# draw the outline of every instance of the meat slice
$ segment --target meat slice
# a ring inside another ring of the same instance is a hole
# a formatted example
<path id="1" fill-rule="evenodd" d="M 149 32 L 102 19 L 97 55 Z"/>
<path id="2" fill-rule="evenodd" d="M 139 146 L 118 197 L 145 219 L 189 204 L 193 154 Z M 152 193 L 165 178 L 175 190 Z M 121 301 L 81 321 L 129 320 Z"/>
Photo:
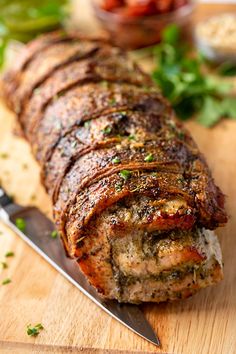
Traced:
<path id="1" fill-rule="evenodd" d="M 42 169 L 42 180 L 52 199 L 54 219 L 67 253 L 78 265 L 87 278 L 103 297 L 124 302 L 138 303 L 144 301 L 158 302 L 188 297 L 200 289 L 217 282 L 222 279 L 222 266 L 220 248 L 216 236 L 210 231 L 228 222 L 224 206 L 224 195 L 215 184 L 206 162 L 189 133 L 175 117 L 173 110 L 147 75 L 120 50 L 101 40 L 84 38 L 74 34 L 57 32 L 40 38 L 28 45 L 14 68 L 5 74 L 3 82 L 4 95 L 8 104 L 17 114 L 25 136 L 31 144 L 33 152 Z"/>
<path id="2" fill-rule="evenodd" d="M 81 85 L 88 82 L 100 82 L 105 80 L 113 82 L 128 83 L 140 86 L 144 84 L 150 84 L 150 79 L 145 76 L 134 64 L 127 64 L 127 57 L 121 52 L 115 48 L 104 47 L 99 51 L 96 52 L 93 57 L 86 59 L 72 62 L 62 68 L 60 68 L 52 73 L 49 78 L 36 88 L 30 101 L 24 112 L 21 113 L 20 119 L 22 124 L 25 128 L 25 132 L 28 138 L 32 137 L 32 133 L 37 129 L 46 107 L 51 103 L 58 99 L 58 97 L 63 96 L 65 92 L 77 85 Z"/>
<path id="3" fill-rule="evenodd" d="M 30 63 L 25 71 L 21 74 L 19 87 L 15 89 L 14 96 L 12 101 L 14 108 L 14 110 L 20 113 L 23 109 L 25 104 L 32 94 L 34 89 L 38 87 L 42 83 L 57 69 L 75 61 L 88 57 L 93 55 L 99 47 L 96 42 L 86 41 L 82 42 L 79 40 L 73 40 L 75 41 L 64 42 L 58 43 L 53 46 L 48 48 L 44 50 L 43 56 L 38 56 L 33 60 Z"/>
<path id="4" fill-rule="evenodd" d="M 148 301 L 157 302 L 181 299 L 188 297 L 200 289 L 215 283 L 222 279 L 222 264 L 220 247 L 217 238 L 213 232 L 198 229 L 183 231 L 176 230 L 164 232 L 159 231 L 149 232 L 142 230 L 118 230 L 121 226 L 114 223 L 117 211 L 121 214 L 121 205 L 117 208 L 113 206 L 98 216 L 89 227 L 86 232 L 89 237 L 84 237 L 78 241 L 78 263 L 91 282 L 99 291 L 101 295 L 107 298 L 116 298 L 122 302 L 140 303 L 142 301 Z M 127 219 L 131 216 L 126 214 Z M 123 219 L 120 219 L 121 224 Z"/>

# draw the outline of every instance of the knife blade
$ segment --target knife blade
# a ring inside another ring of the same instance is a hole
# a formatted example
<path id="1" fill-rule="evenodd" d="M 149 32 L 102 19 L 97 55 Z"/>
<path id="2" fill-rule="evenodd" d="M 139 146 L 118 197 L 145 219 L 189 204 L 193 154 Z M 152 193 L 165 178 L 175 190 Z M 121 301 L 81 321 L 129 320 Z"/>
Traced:
<path id="1" fill-rule="evenodd" d="M 24 207 L 13 202 L 11 198 L 6 193 L 0 185 L 0 219 L 6 224 L 23 240 L 53 267 L 75 286 L 85 295 L 107 313 L 134 332 L 156 346 L 160 346 L 160 342 L 154 331 L 141 310 L 137 305 L 127 304 L 121 304 L 116 301 L 105 301 L 101 299 L 94 288 L 90 286 L 84 275 L 80 271 L 78 265 L 75 261 L 68 258 L 63 251 L 59 238 L 53 239 L 51 236 L 52 231 L 55 229 L 54 224 L 38 209 L 34 207 Z M 24 233 L 16 227 L 16 220 L 20 218 L 24 219 L 26 225 Z"/>

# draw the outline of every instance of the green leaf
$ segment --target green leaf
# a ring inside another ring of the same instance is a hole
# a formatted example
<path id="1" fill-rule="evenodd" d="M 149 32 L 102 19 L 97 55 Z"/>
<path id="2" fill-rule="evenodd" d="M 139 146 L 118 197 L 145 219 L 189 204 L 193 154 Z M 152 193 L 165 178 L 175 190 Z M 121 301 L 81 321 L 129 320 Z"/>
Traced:
<path id="1" fill-rule="evenodd" d="M 197 120 L 198 122 L 206 127 L 210 127 L 217 123 L 222 116 L 223 115 L 223 111 L 221 102 L 218 99 L 208 96 L 206 97 L 205 97 L 202 109 L 199 115 Z"/>
<path id="2" fill-rule="evenodd" d="M 163 42 L 168 43 L 173 45 L 177 43 L 180 37 L 180 29 L 176 24 L 172 24 L 168 26 L 167 26 L 164 30 L 162 34 L 162 38 Z"/>
<path id="3" fill-rule="evenodd" d="M 234 63 L 229 62 L 225 62 L 223 63 L 218 67 L 218 71 L 220 75 L 225 76 L 236 76 L 236 64 Z"/>
<path id="4" fill-rule="evenodd" d="M 5 56 L 5 52 L 7 44 L 7 41 L 6 40 L 2 38 L 2 40 L 0 37 L 0 69 L 1 69 L 4 63 Z"/>
<path id="5" fill-rule="evenodd" d="M 236 119 L 236 99 L 231 97 L 227 97 L 229 98 L 225 98 L 222 103 L 222 111 L 224 116 L 234 119 Z"/>

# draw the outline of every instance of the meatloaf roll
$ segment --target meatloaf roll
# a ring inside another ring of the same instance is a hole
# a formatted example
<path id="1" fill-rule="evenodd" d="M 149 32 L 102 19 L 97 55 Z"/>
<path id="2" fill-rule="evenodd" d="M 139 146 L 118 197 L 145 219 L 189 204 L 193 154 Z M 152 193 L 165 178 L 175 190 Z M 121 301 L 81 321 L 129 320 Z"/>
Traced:
<path id="1" fill-rule="evenodd" d="M 15 67 L 6 73 L 3 79 L 4 95 L 7 103 L 17 114 L 25 136 L 31 144 L 33 152 L 41 167 L 43 182 L 52 199 L 54 210 L 54 219 L 67 254 L 75 260 L 89 281 L 103 297 L 124 302 L 138 303 L 144 301 L 158 302 L 188 297 L 200 289 L 218 282 L 222 277 L 221 251 L 217 238 L 212 230 L 226 223 L 227 217 L 224 208 L 224 196 L 215 184 L 205 160 L 189 133 L 175 117 L 173 110 L 146 74 L 130 61 L 125 53 L 102 40 L 83 38 L 74 33 L 56 32 L 41 37 L 27 45 Z"/>

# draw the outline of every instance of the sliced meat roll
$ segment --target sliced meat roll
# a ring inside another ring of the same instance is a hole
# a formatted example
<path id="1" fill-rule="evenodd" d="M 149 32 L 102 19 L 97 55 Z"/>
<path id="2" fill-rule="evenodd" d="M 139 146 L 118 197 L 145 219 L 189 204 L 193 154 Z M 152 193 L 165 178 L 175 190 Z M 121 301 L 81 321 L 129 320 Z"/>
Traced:
<path id="1" fill-rule="evenodd" d="M 18 62 L 3 78 L 5 100 L 18 115 L 24 134 L 31 144 L 33 152 L 41 167 L 42 180 L 53 202 L 54 219 L 67 254 L 75 261 L 88 280 L 104 298 L 115 299 L 121 302 L 139 303 L 143 301 L 159 302 L 184 298 L 209 285 L 216 283 L 222 279 L 222 264 L 220 247 L 217 238 L 211 230 L 226 223 L 227 217 L 224 207 L 224 195 L 215 184 L 206 162 L 189 133 L 176 119 L 173 111 L 149 77 L 130 61 L 125 53 L 102 40 L 83 38 L 76 34 L 56 32 L 35 40 L 27 46 Z"/>

